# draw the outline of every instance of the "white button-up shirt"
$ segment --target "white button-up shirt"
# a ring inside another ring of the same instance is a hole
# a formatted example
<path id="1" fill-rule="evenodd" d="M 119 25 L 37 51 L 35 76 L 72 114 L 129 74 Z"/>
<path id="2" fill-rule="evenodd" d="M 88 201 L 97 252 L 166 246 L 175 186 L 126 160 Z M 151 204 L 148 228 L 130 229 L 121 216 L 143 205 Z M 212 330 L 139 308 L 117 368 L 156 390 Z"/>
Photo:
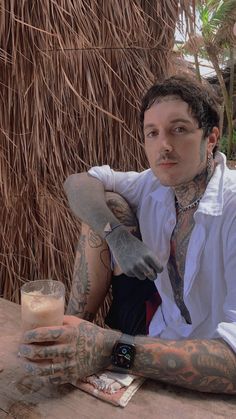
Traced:
<path id="1" fill-rule="evenodd" d="M 174 194 L 173 190 L 169 187 L 162 186 L 150 169 L 140 173 L 134 172 L 114 172 L 109 166 L 95 167 L 88 172 L 102 181 L 106 190 L 117 192 L 127 200 L 135 212 L 138 218 L 143 241 L 157 256 L 164 269 L 162 273 L 158 274 L 155 284 L 162 299 L 162 303 L 155 313 L 150 325 L 149 332 L 150 336 L 168 339 L 195 338 L 213 338 L 222 337 L 236 351 L 236 171 L 227 169 L 225 156 L 218 152 L 216 156 L 217 166 L 197 209 L 194 215 L 195 225 L 191 234 L 186 255 L 183 298 L 191 316 L 192 324 L 187 324 L 175 302 L 167 267 L 170 251 L 170 242 L 172 233 L 176 223 L 176 216 Z"/>

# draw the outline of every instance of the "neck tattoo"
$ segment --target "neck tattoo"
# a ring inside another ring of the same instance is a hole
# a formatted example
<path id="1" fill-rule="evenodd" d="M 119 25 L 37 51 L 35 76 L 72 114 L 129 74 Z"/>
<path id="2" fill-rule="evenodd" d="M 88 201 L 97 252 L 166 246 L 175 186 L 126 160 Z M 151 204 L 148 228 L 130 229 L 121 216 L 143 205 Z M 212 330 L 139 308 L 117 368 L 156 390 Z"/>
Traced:
<path id="1" fill-rule="evenodd" d="M 199 204 L 205 192 L 208 183 L 212 176 L 214 172 L 215 166 L 214 158 L 210 156 L 208 166 L 199 174 L 191 181 L 187 183 L 174 188 L 175 196 L 175 202 L 176 210 L 180 214 L 197 207 Z"/>
<path id="2" fill-rule="evenodd" d="M 183 212 L 184 212 L 191 209 L 197 207 L 199 203 L 203 196 L 203 193 L 202 195 L 190 204 L 185 206 L 183 206 L 179 203 L 177 199 L 175 197 L 176 203 L 176 209 L 180 212 L 178 213 Z"/>

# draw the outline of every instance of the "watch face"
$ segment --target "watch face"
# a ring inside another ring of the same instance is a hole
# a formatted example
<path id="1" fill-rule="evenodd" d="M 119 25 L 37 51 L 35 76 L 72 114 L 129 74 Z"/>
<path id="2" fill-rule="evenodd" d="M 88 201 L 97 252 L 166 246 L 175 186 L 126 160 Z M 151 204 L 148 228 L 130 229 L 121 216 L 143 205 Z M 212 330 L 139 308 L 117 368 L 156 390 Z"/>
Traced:
<path id="1" fill-rule="evenodd" d="M 131 344 L 121 343 L 123 342 L 118 342 L 113 349 L 112 360 L 113 365 L 123 368 L 129 369 L 132 365 L 134 361 L 135 351 L 135 346 Z"/>

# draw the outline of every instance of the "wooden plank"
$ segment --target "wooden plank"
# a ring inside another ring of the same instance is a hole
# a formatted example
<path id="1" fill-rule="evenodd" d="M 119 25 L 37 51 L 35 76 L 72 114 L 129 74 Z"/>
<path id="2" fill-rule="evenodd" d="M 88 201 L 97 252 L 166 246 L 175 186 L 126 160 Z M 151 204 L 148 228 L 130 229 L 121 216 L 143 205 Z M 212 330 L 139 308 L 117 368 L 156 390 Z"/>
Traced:
<path id="1" fill-rule="evenodd" d="M 17 357 L 18 347 L 21 338 L 20 323 L 20 307 L 5 300 L 0 299 L 0 358 L 4 369 L 0 374 L 0 418 L 32 419 L 44 418 L 49 419 L 71 419 L 75 418 L 84 419 L 138 419 L 149 419 L 155 417 L 159 419 L 219 419 L 236 417 L 236 396 L 205 394 L 189 391 L 148 380 L 134 396 L 125 408 L 114 407 L 91 396 L 68 384 L 60 386 L 42 386 L 24 374 L 19 357 Z"/>

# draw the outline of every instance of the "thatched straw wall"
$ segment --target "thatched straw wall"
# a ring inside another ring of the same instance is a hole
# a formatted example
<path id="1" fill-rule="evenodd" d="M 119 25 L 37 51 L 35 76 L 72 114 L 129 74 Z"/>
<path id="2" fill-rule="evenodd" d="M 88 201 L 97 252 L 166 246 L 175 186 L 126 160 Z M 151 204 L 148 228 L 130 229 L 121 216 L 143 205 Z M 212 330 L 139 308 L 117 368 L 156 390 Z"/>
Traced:
<path id="1" fill-rule="evenodd" d="M 0 79 L 1 104 L 0 121 L 1 134 L 0 151 L 0 190 L 1 196 L 0 219 L 0 295 L 14 301 L 19 302 L 19 288 L 25 281 L 49 277 L 62 280 L 69 287 L 72 275 L 74 250 L 79 233 L 79 222 L 72 217 L 63 194 L 62 184 L 68 174 L 88 169 L 91 165 L 108 164 L 120 169 L 142 169 L 146 164 L 140 139 L 137 121 L 137 111 L 140 97 L 145 89 L 156 79 L 168 73 L 169 54 L 173 44 L 174 27 L 177 17 L 177 0 L 127 0 L 42 0 L 38 1 L 2 0 L 0 12 Z"/>

